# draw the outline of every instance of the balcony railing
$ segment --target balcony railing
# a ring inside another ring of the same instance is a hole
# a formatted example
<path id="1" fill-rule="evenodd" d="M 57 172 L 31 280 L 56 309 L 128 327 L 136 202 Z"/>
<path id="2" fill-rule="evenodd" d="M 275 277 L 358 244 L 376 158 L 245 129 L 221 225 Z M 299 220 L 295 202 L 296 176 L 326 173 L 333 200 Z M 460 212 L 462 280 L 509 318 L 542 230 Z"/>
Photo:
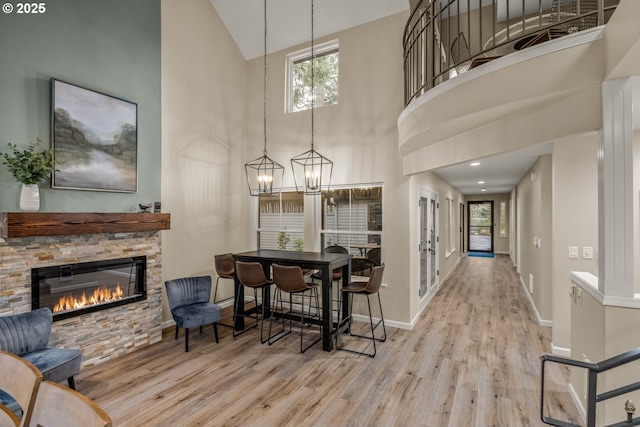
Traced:
<path id="1" fill-rule="evenodd" d="M 550 355 L 542 355 L 541 372 L 541 393 L 540 408 L 541 420 L 546 424 L 558 427 L 582 427 L 578 425 L 549 417 L 544 414 L 545 406 L 545 364 L 549 362 L 585 369 L 587 373 L 586 414 L 585 427 L 595 427 L 597 418 L 597 404 L 604 402 L 612 398 L 623 396 L 640 389 L 640 381 L 635 381 L 620 387 L 598 393 L 599 386 L 598 381 L 598 375 L 617 368 L 626 366 L 640 359 L 640 347 L 597 363 L 593 363 Z M 620 411 L 623 415 L 620 421 L 605 427 L 630 427 L 640 425 L 640 417 L 634 417 L 635 407 L 632 402 L 628 400 Z M 636 378 L 631 376 L 628 380 L 632 381 Z"/>
<path id="2" fill-rule="evenodd" d="M 405 28 L 404 41 L 405 105 L 430 89 L 458 75 L 499 57 L 566 35 L 605 24 L 615 10 L 619 0 L 420 0 L 414 8 Z"/>

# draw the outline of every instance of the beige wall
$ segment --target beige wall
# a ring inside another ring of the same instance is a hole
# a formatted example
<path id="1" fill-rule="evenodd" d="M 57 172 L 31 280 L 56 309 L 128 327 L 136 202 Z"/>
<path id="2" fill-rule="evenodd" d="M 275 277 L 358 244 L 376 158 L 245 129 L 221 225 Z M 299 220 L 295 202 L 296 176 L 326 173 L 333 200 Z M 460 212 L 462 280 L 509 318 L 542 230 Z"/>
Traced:
<path id="1" fill-rule="evenodd" d="M 246 205 L 248 199 L 243 167 L 246 93 L 246 62 L 208 0 L 193 0 L 186 2 L 163 0 L 162 8 L 162 209 L 172 215 L 171 231 L 163 232 L 163 272 L 164 280 L 187 276 L 214 275 L 213 258 L 214 254 L 248 249 L 246 245 L 247 238 Z M 171 319 L 165 303 L 164 320 Z M 233 289 L 227 286 L 229 294 Z"/>
<path id="2" fill-rule="evenodd" d="M 548 321 L 552 320 L 551 250 L 552 246 L 551 225 L 551 180 L 552 176 L 551 161 L 551 155 L 544 155 L 539 158 L 523 177 L 517 187 L 517 192 L 521 205 L 520 219 L 521 217 L 520 272 L 521 277 L 528 289 L 531 274 L 533 277 L 533 291 L 531 295 L 541 320 Z M 534 237 L 536 244 L 539 240 L 540 245 L 534 244 Z"/>
<path id="3" fill-rule="evenodd" d="M 571 304 L 571 358 L 582 361 L 587 360 L 593 363 L 598 363 L 634 349 L 638 347 L 638 331 L 636 327 L 640 322 L 640 309 L 629 307 L 622 307 L 602 304 L 602 295 L 596 291 L 597 298 L 580 288 Z M 598 393 L 613 390 L 634 382 L 640 369 L 640 361 L 636 361 L 626 365 L 598 375 Z M 629 399 L 637 403 L 640 399 L 640 392 L 636 391 L 598 404 L 598 425 L 608 425 L 625 420 L 624 402 Z M 571 383 L 583 406 L 586 406 L 586 393 L 587 387 L 586 370 L 577 368 L 571 368 Z"/>
<path id="4" fill-rule="evenodd" d="M 402 45 L 394 35 L 401 35 L 409 12 L 405 12 L 316 40 L 317 44 L 339 38 L 340 65 L 339 78 L 339 104 L 315 109 L 314 116 L 314 137 L 316 150 L 334 162 L 332 185 L 383 183 L 383 240 L 382 260 L 386 263 L 385 281 L 389 287 L 382 289 L 382 298 L 386 319 L 406 323 L 412 317 L 409 308 L 409 269 L 407 237 L 409 231 L 405 210 L 397 208 L 407 204 L 408 178 L 402 175 L 401 162 L 397 150 L 397 119 L 403 107 Z M 311 141 L 311 119 L 309 111 L 285 113 L 285 76 L 286 54 L 309 47 L 308 43 L 268 55 L 267 63 L 268 79 L 267 104 L 268 148 L 269 156 L 285 166 L 284 187 L 294 187 L 294 182 L 289 159 L 309 149 Z M 248 61 L 247 95 L 248 107 L 245 123 L 247 147 L 245 162 L 262 154 L 263 136 L 263 57 Z"/>
<path id="5" fill-rule="evenodd" d="M 213 276 L 213 254 L 249 250 L 255 224 L 244 176 L 243 164 L 262 154 L 263 136 L 263 58 L 245 61 L 209 2 L 202 0 L 184 4 L 170 1 L 163 1 L 163 209 L 172 213 L 172 230 L 165 234 L 165 279 L 186 275 L 209 274 Z M 408 179 L 402 176 L 400 159 L 397 153 L 397 118 L 402 108 L 402 46 L 391 34 L 401 34 L 408 12 L 351 29 L 317 42 L 340 38 L 340 100 L 339 105 L 315 109 L 315 141 L 317 150 L 334 161 L 333 184 L 383 183 L 384 235 L 383 260 L 386 264 L 385 281 L 388 285 L 382 295 L 386 318 L 402 322 L 409 321 L 409 274 L 406 237 L 409 233 L 408 223 L 400 215 L 396 207 L 406 203 Z M 268 55 L 268 155 L 285 166 L 285 186 L 294 186 L 288 159 L 309 149 L 311 138 L 310 112 L 284 113 L 285 54 L 306 47 L 297 47 Z"/>
<path id="6" fill-rule="evenodd" d="M 570 301 L 569 295 L 570 283 L 569 272 L 574 271 L 584 271 L 598 276 L 598 196 L 597 133 L 591 133 L 572 136 L 554 142 L 553 155 L 553 283 L 553 326 L 552 341 L 554 346 L 567 349 L 571 347 Z M 578 246 L 579 259 L 568 259 L 568 246 Z M 582 250 L 585 245 L 593 248 L 593 260 L 583 259 Z"/>
<path id="7" fill-rule="evenodd" d="M 584 290 L 576 289 L 576 297 L 570 301 L 570 313 L 572 325 L 576 325 L 571 332 L 571 358 L 582 361 L 597 363 L 605 359 L 605 308 L 600 302 Z M 586 409 L 587 376 L 585 369 L 571 368 L 571 383 L 582 406 Z M 567 296 L 570 287 L 567 287 Z M 600 423 L 603 414 L 601 414 Z"/>
<path id="8" fill-rule="evenodd" d="M 464 202 L 464 195 L 432 172 L 426 172 L 411 177 L 411 182 L 406 204 L 409 217 L 407 235 L 408 237 L 405 242 L 406 250 L 409 255 L 410 284 L 409 288 L 411 321 L 414 321 L 420 310 L 420 300 L 419 296 L 420 284 L 420 253 L 418 249 L 420 242 L 421 223 L 419 202 L 421 189 L 437 194 L 440 207 L 438 213 L 439 244 L 438 251 L 438 263 L 440 286 L 446 286 L 446 278 L 455 266 L 460 256 L 460 249 L 456 239 L 455 250 L 448 257 L 445 250 L 445 229 L 446 211 L 443 207 L 444 201 L 448 198 L 454 200 L 454 206 L 459 210 L 459 204 Z M 454 226 L 459 227 L 458 215 L 456 213 Z"/>
<path id="9" fill-rule="evenodd" d="M 640 224 L 640 130 L 634 130 L 633 137 L 633 163 L 634 167 L 633 180 L 633 224 Z M 636 262 L 634 265 L 634 294 L 640 294 L 640 263 Z M 633 251 L 634 254 L 640 254 L 640 226 L 634 226 Z M 640 90 L 639 86 L 635 87 Z M 638 97 L 640 100 L 640 93 Z"/>

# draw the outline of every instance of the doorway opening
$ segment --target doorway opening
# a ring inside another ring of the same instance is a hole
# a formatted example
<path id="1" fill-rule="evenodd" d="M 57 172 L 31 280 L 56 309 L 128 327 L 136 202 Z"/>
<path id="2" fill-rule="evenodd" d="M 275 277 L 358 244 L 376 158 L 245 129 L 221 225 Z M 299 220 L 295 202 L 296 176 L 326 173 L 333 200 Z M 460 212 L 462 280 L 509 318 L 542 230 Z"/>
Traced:
<path id="1" fill-rule="evenodd" d="M 464 203 L 460 203 L 459 206 L 459 230 L 460 250 L 460 254 L 461 254 L 465 251 L 464 246 L 465 248 L 464 241 L 464 225 L 465 217 L 464 219 L 465 214 Z"/>
<path id="2" fill-rule="evenodd" d="M 468 248 L 469 252 L 493 252 L 493 201 L 468 201 Z"/>

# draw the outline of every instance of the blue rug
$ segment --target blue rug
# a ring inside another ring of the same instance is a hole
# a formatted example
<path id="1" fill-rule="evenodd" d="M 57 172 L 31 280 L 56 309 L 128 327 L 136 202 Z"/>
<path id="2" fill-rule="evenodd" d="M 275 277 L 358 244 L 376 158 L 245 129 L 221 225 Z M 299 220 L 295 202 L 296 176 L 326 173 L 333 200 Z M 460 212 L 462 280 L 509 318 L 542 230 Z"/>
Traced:
<path id="1" fill-rule="evenodd" d="M 490 252 L 470 252 L 469 251 L 468 256 L 477 257 L 494 258 L 494 253 Z"/>

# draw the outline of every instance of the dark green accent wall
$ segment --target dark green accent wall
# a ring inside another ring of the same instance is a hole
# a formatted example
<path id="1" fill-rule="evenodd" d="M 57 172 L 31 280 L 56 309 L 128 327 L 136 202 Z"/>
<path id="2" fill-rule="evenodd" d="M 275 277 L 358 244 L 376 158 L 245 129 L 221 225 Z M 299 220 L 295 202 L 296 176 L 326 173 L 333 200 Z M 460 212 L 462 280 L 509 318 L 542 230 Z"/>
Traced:
<path id="1" fill-rule="evenodd" d="M 161 0 L 45 0 L 46 11 L 41 14 L 0 13 L 0 152 L 6 151 L 8 141 L 25 147 L 39 137 L 47 147 L 51 142 L 51 77 L 134 102 L 138 104 L 138 193 L 124 193 L 78 190 L 52 189 L 48 183 L 41 186 L 41 211 L 64 212 L 123 212 L 137 210 L 138 203 L 161 201 Z M 6 166 L 0 164 L 0 212 L 19 211 L 19 195 L 21 186 L 8 171 Z M 15 6 L 18 1 L 6 0 L 2 4 L 9 2 Z"/>

